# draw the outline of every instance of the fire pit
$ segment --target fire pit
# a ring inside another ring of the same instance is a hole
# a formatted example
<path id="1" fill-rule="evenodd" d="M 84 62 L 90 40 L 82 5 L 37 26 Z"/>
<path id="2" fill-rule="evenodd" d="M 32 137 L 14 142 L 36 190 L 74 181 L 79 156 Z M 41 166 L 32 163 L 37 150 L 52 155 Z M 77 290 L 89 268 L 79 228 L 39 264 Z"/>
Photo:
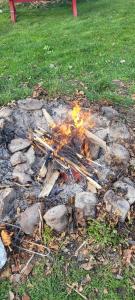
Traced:
<path id="1" fill-rule="evenodd" d="M 99 203 L 104 203 L 106 211 L 111 215 L 117 216 L 119 222 L 124 222 L 132 208 L 135 201 L 135 185 L 133 181 L 135 163 L 133 143 L 134 139 L 134 131 L 125 123 L 124 115 L 110 106 L 101 106 L 87 103 L 83 106 L 77 101 L 69 102 L 61 100 L 39 100 L 29 99 L 19 101 L 1 109 L 0 114 L 0 138 L 1 142 L 0 153 L 0 165 L 1 169 L 0 182 L 0 221 L 17 224 L 26 234 L 32 234 L 36 225 L 38 224 L 43 215 L 46 223 L 52 228 L 58 232 L 79 226 L 85 226 L 87 221 L 96 217 L 96 208 Z M 73 205 L 68 204 L 72 200 Z"/>

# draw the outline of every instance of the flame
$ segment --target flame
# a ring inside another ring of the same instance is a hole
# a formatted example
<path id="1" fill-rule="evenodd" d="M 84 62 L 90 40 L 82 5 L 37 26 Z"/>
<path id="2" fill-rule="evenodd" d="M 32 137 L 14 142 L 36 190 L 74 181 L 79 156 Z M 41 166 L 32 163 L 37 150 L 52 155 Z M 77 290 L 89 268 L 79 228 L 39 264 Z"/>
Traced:
<path id="1" fill-rule="evenodd" d="M 86 128 L 89 128 L 94 126 L 94 124 L 91 120 L 91 116 L 90 112 L 86 111 L 83 111 L 78 103 L 75 103 L 74 107 L 73 107 L 72 111 L 68 112 L 63 123 L 58 123 L 52 127 L 52 131 L 54 139 L 49 141 L 46 141 L 50 144 L 55 143 L 55 139 L 57 142 L 57 146 L 55 152 L 58 153 L 63 147 L 64 146 L 70 144 L 73 138 L 77 138 L 82 147 L 82 154 L 88 157 L 89 150 L 89 146 L 87 141 L 86 139 L 85 132 Z"/>

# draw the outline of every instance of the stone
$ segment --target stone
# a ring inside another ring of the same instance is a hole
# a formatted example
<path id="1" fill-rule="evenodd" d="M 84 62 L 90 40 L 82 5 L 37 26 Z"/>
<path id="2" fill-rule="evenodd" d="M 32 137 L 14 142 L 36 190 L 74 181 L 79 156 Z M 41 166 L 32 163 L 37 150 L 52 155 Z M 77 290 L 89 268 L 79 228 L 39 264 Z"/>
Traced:
<path id="1" fill-rule="evenodd" d="M 105 141 L 107 138 L 109 131 L 109 129 L 107 128 L 103 128 L 105 129 L 100 129 L 94 132 L 94 134 L 100 138 Z"/>
<path id="2" fill-rule="evenodd" d="M 38 225 L 39 221 L 40 221 L 40 217 L 39 210 L 40 210 L 42 214 L 43 207 L 42 204 L 38 202 L 27 208 L 26 209 L 24 212 L 23 211 L 19 217 L 19 221 L 18 219 L 20 225 L 23 232 L 30 235 L 32 234 L 34 230 L 36 225 Z"/>
<path id="3" fill-rule="evenodd" d="M 50 209 L 45 213 L 44 218 L 46 222 L 46 224 L 56 231 L 58 232 L 62 232 L 63 231 L 67 228 L 68 224 L 68 211 L 65 205 L 57 205 Z"/>
<path id="4" fill-rule="evenodd" d="M 112 160 L 116 162 L 118 164 L 120 164 L 127 165 L 130 159 L 130 156 L 128 150 L 122 145 L 114 143 L 114 145 L 113 143 L 110 147 L 110 151 L 109 155 L 111 159 Z"/>
<path id="5" fill-rule="evenodd" d="M 17 103 L 20 109 L 27 110 L 27 111 L 40 110 L 43 106 L 43 102 L 42 100 L 32 99 L 27 99 L 25 100 L 19 100 Z"/>
<path id="6" fill-rule="evenodd" d="M 14 170 L 12 175 L 13 179 L 17 181 L 21 184 L 24 185 L 32 183 L 32 179 L 31 176 L 25 173 L 17 171 Z"/>
<path id="7" fill-rule="evenodd" d="M 110 128 L 109 129 L 109 137 L 110 141 L 115 142 L 129 141 L 131 137 L 128 129 L 125 124 L 124 124 L 114 123 L 116 124 L 111 124 Z"/>
<path id="8" fill-rule="evenodd" d="M 31 142 L 29 140 L 21 138 L 16 138 L 15 140 L 14 138 L 8 146 L 9 149 L 11 153 L 17 152 L 18 151 L 23 150 L 27 148 L 31 145 Z"/>
<path id="9" fill-rule="evenodd" d="M 90 155 L 91 159 L 94 160 L 98 159 L 100 150 L 100 146 L 96 144 L 92 143 L 89 143 L 89 147 Z"/>
<path id="10" fill-rule="evenodd" d="M 104 197 L 104 201 L 106 205 L 106 210 L 110 213 L 115 214 L 119 217 L 119 221 L 124 222 L 130 209 L 130 206 L 127 200 L 123 198 L 117 196 L 113 190 L 109 190 L 105 193 Z"/>
<path id="11" fill-rule="evenodd" d="M 95 217 L 96 210 L 97 198 L 95 194 L 91 192 L 82 192 L 78 194 L 77 194 L 75 198 L 75 208 L 83 210 L 83 213 L 86 218 L 91 217 Z"/>
<path id="12" fill-rule="evenodd" d="M 0 119 L 0 129 L 1 131 L 4 127 L 5 121 L 4 119 Z"/>
<path id="13" fill-rule="evenodd" d="M 5 248 L 1 239 L 0 237 L 0 269 L 2 269 L 6 263 L 7 259 L 7 254 Z"/>
<path id="14" fill-rule="evenodd" d="M 2 219 L 12 210 L 14 205 L 14 201 L 16 197 L 16 194 L 13 188 L 6 188 L 0 191 L 0 219 Z"/>
<path id="15" fill-rule="evenodd" d="M 3 107 L 0 111 L 0 118 L 4 119 L 2 118 L 7 119 L 10 117 L 10 116 L 12 112 L 12 110 L 11 109 L 7 107 Z"/>
<path id="16" fill-rule="evenodd" d="M 111 120 L 119 116 L 119 114 L 116 110 L 111 107 L 107 106 L 103 106 L 101 110 L 104 116 L 108 118 L 107 119 Z"/>
<path id="17" fill-rule="evenodd" d="M 128 180 L 127 178 L 123 178 L 123 182 L 122 180 L 120 180 L 114 183 L 114 188 L 117 190 L 119 190 L 125 194 L 125 198 L 129 203 L 131 205 L 135 203 L 135 191 L 134 184 L 130 179 Z"/>
<path id="18" fill-rule="evenodd" d="M 27 157 L 27 163 L 28 161 L 29 165 L 32 165 L 35 161 L 35 152 L 32 146 L 31 146 L 25 154 L 26 159 Z"/>
<path id="19" fill-rule="evenodd" d="M 16 166 L 17 164 L 21 164 L 26 162 L 27 161 L 27 157 L 25 157 L 25 156 L 21 151 L 17 151 L 19 152 L 16 152 L 11 156 L 10 161 L 12 166 Z"/>
<path id="20" fill-rule="evenodd" d="M 16 165 L 13 171 L 13 172 L 17 173 L 15 172 L 25 173 L 29 175 L 33 175 L 34 172 L 33 171 L 29 165 L 28 163 L 24 163 L 22 164 Z"/>

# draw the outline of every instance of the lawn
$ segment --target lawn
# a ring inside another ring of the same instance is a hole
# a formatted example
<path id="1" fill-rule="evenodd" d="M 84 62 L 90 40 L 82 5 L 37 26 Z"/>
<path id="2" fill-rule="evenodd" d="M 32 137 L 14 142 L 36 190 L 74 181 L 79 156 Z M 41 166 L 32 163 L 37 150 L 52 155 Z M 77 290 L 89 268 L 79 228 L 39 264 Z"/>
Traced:
<path id="1" fill-rule="evenodd" d="M 134 56 L 135 34 L 134 35 L 135 25 L 134 18 L 135 4 L 135 0 L 112 0 L 78 0 L 78 18 L 73 18 L 71 11 L 71 7 L 65 4 L 53 5 L 46 8 L 42 6 L 37 8 L 30 5 L 18 5 L 17 12 L 17 22 L 14 26 L 10 21 L 8 6 L 6 4 L 0 5 L 2 11 L 0 15 L 0 103 L 4 104 L 12 100 L 23 98 L 31 95 L 34 85 L 40 82 L 48 91 L 51 96 L 62 94 L 66 94 L 72 95 L 76 89 L 83 90 L 90 100 L 106 99 L 110 99 L 118 103 L 132 103 L 131 95 L 135 92 L 134 79 L 135 81 L 135 63 Z M 128 85 L 128 92 L 126 96 L 120 95 L 111 81 L 116 79 L 120 79 Z"/>

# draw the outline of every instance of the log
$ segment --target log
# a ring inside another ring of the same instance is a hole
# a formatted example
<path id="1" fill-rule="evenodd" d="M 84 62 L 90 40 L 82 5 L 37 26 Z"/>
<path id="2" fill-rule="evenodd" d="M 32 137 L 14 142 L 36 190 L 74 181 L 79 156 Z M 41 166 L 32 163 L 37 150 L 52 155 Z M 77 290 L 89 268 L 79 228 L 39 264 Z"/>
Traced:
<path id="1" fill-rule="evenodd" d="M 60 172 L 56 170 L 51 170 L 51 171 L 49 170 L 46 176 L 46 178 L 43 185 L 43 188 L 39 196 L 39 198 L 43 198 L 49 196 L 50 193 L 52 189 L 60 174 Z"/>
<path id="2" fill-rule="evenodd" d="M 108 148 L 105 141 L 101 139 L 91 132 L 87 130 L 85 130 L 85 134 L 87 137 L 89 139 L 93 142 L 98 145 L 106 151 L 108 150 Z"/>
<path id="3" fill-rule="evenodd" d="M 49 128 L 50 127 L 54 127 L 55 125 L 55 123 L 53 119 L 50 114 L 49 114 L 45 108 L 43 108 L 42 111 L 47 123 L 48 123 Z"/>

